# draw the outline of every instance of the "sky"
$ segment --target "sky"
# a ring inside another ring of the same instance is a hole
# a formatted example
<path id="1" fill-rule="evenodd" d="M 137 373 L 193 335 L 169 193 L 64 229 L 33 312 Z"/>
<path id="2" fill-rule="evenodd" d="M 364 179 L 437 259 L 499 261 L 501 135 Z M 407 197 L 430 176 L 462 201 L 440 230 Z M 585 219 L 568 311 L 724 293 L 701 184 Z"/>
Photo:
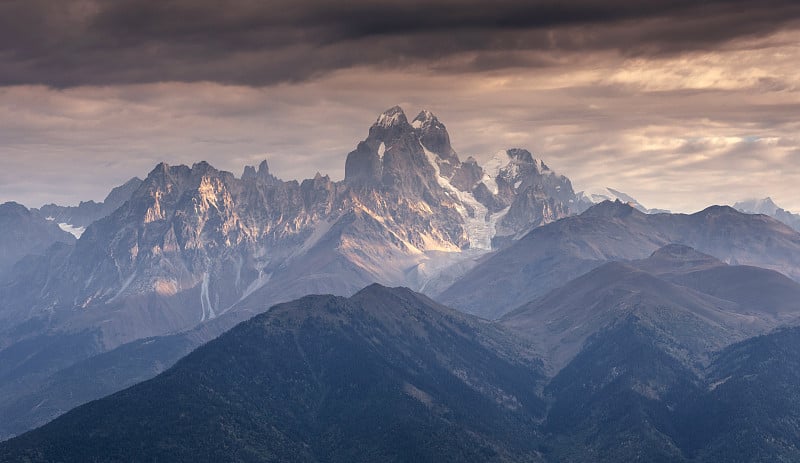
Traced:
<path id="1" fill-rule="evenodd" d="M 769 196 L 785 209 L 800 212 L 800 3 L 795 0 L 573 0 L 568 2 L 551 0 L 350 0 L 342 3 L 318 0 L 158 0 L 1 0 L 0 5 L 0 202 L 13 200 L 34 208 L 49 202 L 68 205 L 91 199 L 101 201 L 110 189 L 134 176 L 144 177 L 159 162 L 188 165 L 202 160 L 239 175 L 244 165 L 267 159 L 273 173 L 284 180 L 309 178 L 318 172 L 342 179 L 345 158 L 384 109 L 400 104 L 411 118 L 422 109 L 432 110 L 446 126 L 458 155 L 484 160 L 500 149 L 527 148 L 556 171 L 570 178 L 576 191 L 612 187 L 633 196 L 646 206 L 690 213 L 712 204 L 731 204 L 740 199 Z"/>

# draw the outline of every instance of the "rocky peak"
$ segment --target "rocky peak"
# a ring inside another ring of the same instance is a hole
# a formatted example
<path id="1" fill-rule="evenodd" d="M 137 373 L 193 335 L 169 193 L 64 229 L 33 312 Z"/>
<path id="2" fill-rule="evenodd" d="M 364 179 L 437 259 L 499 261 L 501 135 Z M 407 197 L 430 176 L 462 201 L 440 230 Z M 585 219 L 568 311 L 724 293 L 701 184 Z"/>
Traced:
<path id="1" fill-rule="evenodd" d="M 212 175 L 218 171 L 206 161 L 200 161 L 192 165 L 191 170 L 194 175 L 203 175 L 212 174 Z"/>
<path id="2" fill-rule="evenodd" d="M 409 123 L 403 110 L 398 105 L 388 109 L 381 114 L 370 128 L 367 140 L 371 144 L 373 149 L 377 150 L 379 143 L 384 143 L 388 146 L 394 144 L 399 139 L 413 131 L 412 127 Z"/>
<path id="3" fill-rule="evenodd" d="M 532 155 L 528 150 L 516 148 L 513 148 L 506 151 L 507 154 L 513 163 L 514 162 L 529 164 L 534 164 L 534 159 Z"/>
<path id="4" fill-rule="evenodd" d="M 148 174 L 144 181 L 144 185 L 151 187 L 151 188 L 156 185 L 161 185 L 163 186 L 178 183 L 186 180 L 191 176 L 192 169 L 185 165 L 171 166 L 165 162 L 161 162 Z"/>
<path id="5" fill-rule="evenodd" d="M 255 167 L 253 166 L 246 165 L 240 178 L 244 181 L 254 181 L 257 177 L 257 173 Z"/>
<path id="6" fill-rule="evenodd" d="M 696 250 L 695 248 L 683 244 L 671 243 L 660 248 L 653 252 L 646 261 L 663 264 L 670 263 L 674 265 L 679 264 L 695 264 L 693 265 L 705 264 L 708 266 L 720 266 L 725 264 L 714 257 Z"/>
<path id="7" fill-rule="evenodd" d="M 30 211 L 24 206 L 15 202 L 11 201 L 4 203 L 0 204 L 0 216 L 12 216 L 21 217 L 30 215 Z"/>
<path id="8" fill-rule="evenodd" d="M 73 236 L 60 228 L 54 221 L 48 220 L 37 213 L 16 202 L 7 202 L 0 205 L 0 258 L 0 276 L 12 268 L 15 263 L 28 254 L 44 254 L 46 249 L 54 243 L 59 242 L 72 244 L 76 240 Z"/>
<path id="9" fill-rule="evenodd" d="M 149 174 L 141 186 L 131 198 L 131 210 L 135 216 L 143 215 L 145 224 L 168 219 L 179 208 L 191 208 L 193 203 L 202 205 L 201 209 L 207 209 L 207 205 L 219 203 L 223 196 L 229 197 L 228 192 L 223 192 L 233 180 L 233 174 L 219 171 L 205 161 L 193 164 L 191 168 L 184 165 L 172 166 L 162 162 Z M 191 197 L 196 199 L 188 204 L 181 199 Z M 196 211 L 188 216 L 196 215 Z"/>
<path id="10" fill-rule="evenodd" d="M 417 142 L 414 132 L 403 111 L 398 105 L 384 111 L 370 128 L 368 136 L 364 141 L 360 142 L 355 150 L 348 154 L 345 166 L 345 180 L 348 184 L 376 186 L 381 182 L 384 172 L 384 156 L 388 151 L 392 151 L 391 158 L 396 158 L 398 154 L 394 151 L 405 152 Z"/>
<path id="11" fill-rule="evenodd" d="M 400 126 L 408 124 L 408 121 L 404 112 L 400 106 L 393 106 L 382 113 L 378 118 L 374 125 L 383 128 L 388 128 L 396 126 Z"/>
<path id="12" fill-rule="evenodd" d="M 622 218 L 633 215 L 643 215 L 645 214 L 634 208 L 631 204 L 622 202 L 618 199 L 614 201 L 606 200 L 591 207 L 584 212 L 581 216 L 591 217 Z"/>
<path id="13" fill-rule="evenodd" d="M 714 258 L 712 257 L 700 252 L 689 246 L 676 243 L 671 243 L 660 248 L 653 252 L 650 257 L 652 258 L 685 259 L 708 258 Z"/>
<path id="14" fill-rule="evenodd" d="M 748 213 L 757 213 L 769 215 L 773 214 L 781 208 L 775 204 L 773 200 L 769 197 L 761 199 L 753 199 L 737 202 L 733 207 L 738 210 Z"/>
<path id="15" fill-rule="evenodd" d="M 529 151 L 522 149 L 511 149 L 498 152 L 486 163 L 485 168 L 486 175 L 484 183 L 492 193 L 508 199 L 515 195 L 517 191 L 522 191 L 537 183 L 537 178 L 541 176 L 543 172 L 540 163 L 534 159 Z"/>
<path id="16" fill-rule="evenodd" d="M 737 202 L 733 207 L 742 212 L 752 214 L 761 214 L 768 215 L 780 221 L 796 230 L 800 231 L 800 215 L 792 213 L 780 207 L 769 197 L 762 199 L 753 199 Z"/>
<path id="17" fill-rule="evenodd" d="M 422 110 L 414 119 L 412 122 L 412 126 L 417 129 L 426 128 L 437 125 L 441 125 L 437 117 L 431 112 L 427 110 Z"/>
<path id="18" fill-rule="evenodd" d="M 482 180 L 484 173 L 482 169 L 474 158 L 470 157 L 461 164 L 454 172 L 450 180 L 451 184 L 462 191 L 472 191 Z"/>
<path id="19" fill-rule="evenodd" d="M 377 187 L 417 197 L 438 188 L 437 181 L 434 177 L 434 171 L 438 166 L 433 166 L 420 140 L 420 134 L 408 122 L 401 108 L 396 106 L 385 111 L 370 128 L 368 137 L 358 145 L 355 151 L 349 153 L 345 167 L 345 179 L 348 184 Z M 433 153 L 432 158 L 436 159 L 437 155 Z"/>
<path id="20" fill-rule="evenodd" d="M 266 160 L 262 160 L 257 169 L 253 166 L 245 166 L 241 178 L 245 183 L 253 182 L 263 184 L 272 184 L 279 180 L 271 174 Z"/>
<path id="21" fill-rule="evenodd" d="M 730 206 L 724 205 L 712 205 L 701 211 L 692 215 L 696 215 L 710 217 L 718 217 L 731 216 L 736 217 L 741 216 L 744 214 Z"/>
<path id="22" fill-rule="evenodd" d="M 716 258 L 701 252 L 689 246 L 676 243 L 672 243 L 664 246 L 653 252 L 648 258 L 638 261 L 634 261 L 634 265 L 643 270 L 658 275 L 679 272 L 683 273 L 693 271 L 706 269 L 726 265 Z"/>
<path id="23" fill-rule="evenodd" d="M 442 124 L 434 114 L 424 109 L 413 121 L 412 125 L 416 132 L 420 142 L 425 149 L 437 155 L 440 169 L 442 176 L 450 178 L 454 171 L 460 165 L 460 161 L 456 153 L 451 146 L 449 135 L 444 124 Z"/>
<path id="24" fill-rule="evenodd" d="M 103 202 L 109 213 L 116 209 L 129 199 L 134 192 L 140 187 L 143 181 L 137 177 L 133 177 L 123 184 L 112 189 L 106 197 Z"/>

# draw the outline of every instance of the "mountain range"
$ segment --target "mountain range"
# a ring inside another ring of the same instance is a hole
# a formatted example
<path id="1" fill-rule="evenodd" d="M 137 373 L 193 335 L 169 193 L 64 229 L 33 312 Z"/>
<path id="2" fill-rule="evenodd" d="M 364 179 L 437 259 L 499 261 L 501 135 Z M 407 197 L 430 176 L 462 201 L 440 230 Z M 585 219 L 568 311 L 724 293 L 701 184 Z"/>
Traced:
<path id="1" fill-rule="evenodd" d="M 345 160 L 345 179 L 336 182 L 321 174 L 299 182 L 274 177 L 266 161 L 235 176 L 201 161 L 191 166 L 158 165 L 142 180 L 134 178 L 112 191 L 103 202 L 29 209 L 11 202 L 0 206 L 0 220 L 7 237 L 0 244 L 0 439 L 55 421 L 0 445 L 0 461 L 125 461 L 132 460 L 471 461 L 736 461 L 730 448 L 741 448 L 746 461 L 796 458 L 797 367 L 789 352 L 797 349 L 800 293 L 800 234 L 773 212 L 754 206 L 712 206 L 691 215 L 648 209 L 626 194 L 607 188 L 608 197 L 574 192 L 571 182 L 524 149 L 501 150 L 484 163 L 458 157 L 443 122 L 426 110 L 410 121 L 399 106 L 383 112 Z M 746 404 L 739 403 L 769 381 L 766 390 L 783 392 L 780 398 L 761 394 Z M 762 365 L 774 358 L 787 368 Z M 702 428 L 700 424 L 727 429 L 724 433 Z"/>
<path id="2" fill-rule="evenodd" d="M 0 284 L 0 355 L 9 367 L 0 372 L 0 387 L 7 405 L 14 406 L 49 384 L 50 378 L 78 362 L 143 339 L 186 332 L 196 346 L 276 303 L 323 292 L 347 297 L 372 282 L 429 290 L 446 287 L 490 251 L 507 245 L 534 228 L 580 210 L 569 179 L 559 175 L 523 149 L 498 151 L 483 168 L 471 157 L 462 162 L 451 146 L 446 128 L 431 112 L 423 111 L 410 122 L 398 106 L 381 113 L 364 140 L 345 158 L 345 180 L 336 182 L 321 174 L 303 181 L 282 181 L 270 173 L 266 160 L 257 167 L 247 166 L 239 177 L 200 161 L 190 167 L 159 164 L 141 181 L 134 179 L 111 192 L 102 205 L 120 204 L 113 212 L 87 225 L 77 242 L 53 245 L 21 260 L 12 274 Z M 78 227 L 77 213 L 78 209 L 48 206 L 31 213 Z M 141 372 L 137 372 L 115 384 L 124 386 Z M 159 371 L 152 363 L 147 371 Z M 65 411 L 57 406 L 52 413 Z"/>
<path id="3" fill-rule="evenodd" d="M 651 209 L 646 207 L 633 197 L 623 192 L 609 187 L 602 188 L 603 189 L 579 192 L 578 195 L 584 203 L 595 204 L 607 201 L 618 201 L 629 204 L 641 212 L 652 214 L 659 213 L 668 213 L 671 211 L 664 209 Z"/>
<path id="4" fill-rule="evenodd" d="M 471 159 L 462 163 L 451 146 L 444 125 L 431 113 L 422 111 L 410 124 L 401 109 L 395 106 L 380 116 L 358 148 L 347 156 L 344 182 L 334 182 L 322 175 L 302 182 L 279 180 L 271 175 L 265 161 L 256 169 L 248 166 L 239 179 L 202 161 L 190 167 L 160 164 L 141 182 L 129 181 L 121 191 L 133 190 L 129 199 L 110 214 L 90 224 L 71 250 L 56 249 L 20 270 L 2 292 L 6 303 L 0 314 L 8 327 L 46 317 L 51 330 L 65 325 L 96 328 L 107 349 L 138 338 L 185 330 L 232 310 L 249 296 L 259 292 L 277 303 L 311 293 L 351 294 L 373 281 L 419 288 L 436 285 L 439 275 L 465 261 L 490 251 L 496 244 L 518 238 L 531 229 L 570 214 L 575 198 L 568 178 L 556 175 L 524 149 L 498 152 L 487 172 Z"/>
<path id="5" fill-rule="evenodd" d="M 800 313 L 797 301 L 800 296 L 800 284 L 777 272 L 752 266 L 729 265 L 685 245 L 671 244 L 656 250 L 649 258 L 626 262 L 610 261 L 501 317 L 500 323 L 528 337 L 551 363 L 554 371 L 558 371 L 576 355 L 591 336 L 614 325 L 619 319 L 633 316 L 656 336 L 663 349 L 688 367 L 702 371 L 713 353 L 735 342 L 769 332 L 778 327 L 798 324 Z"/>
<path id="6" fill-rule="evenodd" d="M 448 309 L 410 290 L 372 285 L 350 297 L 310 296 L 274 307 L 203 346 L 154 379 L 76 409 L 41 428 L 0 445 L 1 461 L 235 461 L 600 461 L 789 461 L 797 455 L 797 389 L 800 330 L 786 329 L 735 344 L 718 352 L 705 370 L 699 372 L 675 355 L 677 345 L 649 322 L 649 307 L 616 313 L 614 322 L 592 334 L 579 353 L 552 378 L 548 378 L 533 346 L 500 323 L 492 323 Z M 695 254 L 692 250 L 669 248 L 642 264 L 649 267 L 666 254 Z M 674 306 L 661 308 L 665 315 L 672 312 Z"/>
<path id="7" fill-rule="evenodd" d="M 497 318 L 556 287 L 609 261 L 643 259 L 662 246 L 674 243 L 687 245 L 731 264 L 748 264 L 778 271 L 796 280 L 800 280 L 800 235 L 789 227 L 769 217 L 741 213 L 727 206 L 713 206 L 694 214 L 645 214 L 626 203 L 606 201 L 590 208 L 583 213 L 534 230 L 523 238 L 486 258 L 436 297 L 443 303 L 486 318 Z"/>

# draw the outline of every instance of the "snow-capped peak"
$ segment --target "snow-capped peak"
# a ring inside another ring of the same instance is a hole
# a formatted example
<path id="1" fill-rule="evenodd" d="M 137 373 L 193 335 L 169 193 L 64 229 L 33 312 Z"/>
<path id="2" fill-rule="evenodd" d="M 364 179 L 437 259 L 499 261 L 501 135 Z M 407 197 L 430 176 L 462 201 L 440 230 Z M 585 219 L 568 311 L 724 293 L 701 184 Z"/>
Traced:
<path id="1" fill-rule="evenodd" d="M 738 202 L 733 207 L 736 209 L 751 213 L 768 214 L 766 215 L 774 214 L 776 210 L 780 209 L 773 201 L 770 197 L 767 197 L 762 199 L 750 199 Z"/>
<path id="2" fill-rule="evenodd" d="M 488 160 L 484 166 L 484 170 L 485 174 L 482 181 L 487 188 L 494 194 L 498 193 L 497 179 L 502 177 L 516 188 L 523 183 L 519 180 L 520 172 L 525 172 L 525 170 L 520 170 L 520 165 L 533 165 L 536 170 L 539 174 L 553 173 L 542 161 L 533 158 L 529 151 L 520 149 L 499 150 L 492 158 Z"/>
<path id="3" fill-rule="evenodd" d="M 408 123 L 407 119 L 401 107 L 397 106 L 388 109 L 381 114 L 378 118 L 375 124 L 378 126 L 386 128 Z"/>
<path id="4" fill-rule="evenodd" d="M 621 191 L 608 187 L 596 187 L 577 193 L 577 196 L 591 203 L 598 204 L 607 201 L 613 202 L 618 201 L 625 204 L 628 204 L 640 211 L 650 214 L 665 212 L 670 212 L 662 209 L 650 209 L 646 207 L 633 197 Z"/>
<path id="5" fill-rule="evenodd" d="M 431 112 L 427 110 L 422 110 L 414 119 L 412 122 L 412 126 L 416 129 L 418 129 L 438 124 L 439 122 L 436 116 Z"/>

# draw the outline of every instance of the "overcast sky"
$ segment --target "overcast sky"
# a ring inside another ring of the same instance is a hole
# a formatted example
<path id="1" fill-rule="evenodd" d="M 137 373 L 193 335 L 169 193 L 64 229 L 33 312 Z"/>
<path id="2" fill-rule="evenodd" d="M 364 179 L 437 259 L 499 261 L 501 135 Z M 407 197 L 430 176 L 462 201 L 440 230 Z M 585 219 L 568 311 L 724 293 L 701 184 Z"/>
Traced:
<path id="1" fill-rule="evenodd" d="M 160 161 L 176 164 L 208 160 L 213 166 L 240 174 L 244 165 L 267 159 L 274 174 L 284 179 L 311 178 L 317 171 L 342 179 L 345 158 L 384 109 L 399 103 L 412 118 L 421 108 L 433 111 L 446 124 L 459 156 L 486 159 L 500 148 L 523 147 L 572 180 L 576 191 L 607 186 L 629 193 L 647 206 L 687 212 L 750 197 L 770 197 L 789 210 L 800 211 L 800 3 L 795 0 L 574 0 L 567 2 L 532 0 L 351 0 L 343 3 L 319 0 L 160 0 L 4 0 L 0 2 L 0 202 L 15 200 L 33 208 L 47 202 L 73 204 L 86 199 L 101 200 L 110 189 L 133 176 L 144 177 Z"/>

